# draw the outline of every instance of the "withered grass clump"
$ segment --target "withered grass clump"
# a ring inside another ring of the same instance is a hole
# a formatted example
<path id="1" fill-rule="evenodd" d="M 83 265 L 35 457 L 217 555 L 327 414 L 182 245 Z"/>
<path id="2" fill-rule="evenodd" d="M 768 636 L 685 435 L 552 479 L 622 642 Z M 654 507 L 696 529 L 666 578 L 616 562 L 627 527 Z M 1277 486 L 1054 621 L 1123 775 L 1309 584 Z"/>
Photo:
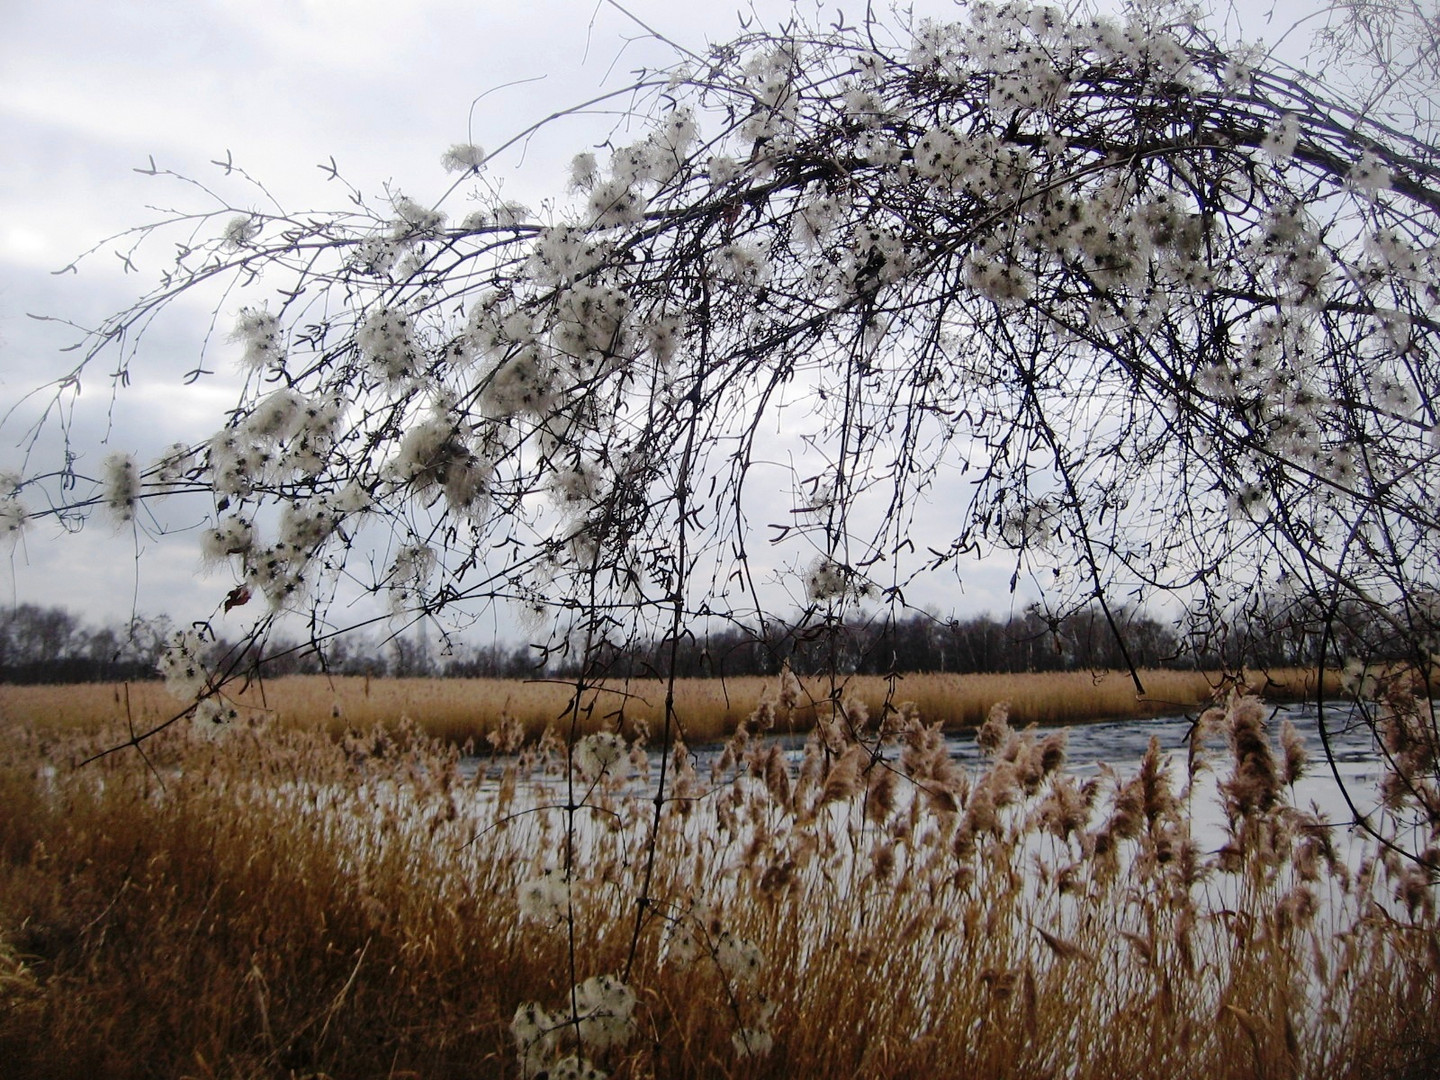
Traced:
<path id="1" fill-rule="evenodd" d="M 937 726 L 910 705 L 876 717 L 857 702 L 839 702 L 797 752 L 770 741 L 795 706 L 772 693 L 732 737 L 711 776 L 700 776 L 682 745 L 666 760 L 668 799 L 655 808 L 656 763 L 638 748 L 595 737 L 570 752 L 555 733 L 470 775 L 453 747 L 406 725 L 335 738 L 314 727 L 240 727 L 212 744 L 177 726 L 133 753 L 73 766 L 116 735 L 56 735 L 9 725 L 0 740 L 0 1053 L 6 1077 L 516 1077 L 585 1058 L 612 1077 L 1325 1077 L 1423 1076 L 1440 1051 L 1434 887 L 1401 863 L 1354 847 L 1288 799 L 1253 759 L 1268 738 L 1249 700 L 1236 696 L 1207 715 L 1213 747 L 1176 766 L 1154 744 L 1133 776 L 1068 774 L 1063 736 L 1016 730 L 1001 707 L 984 724 L 985 768 L 972 773 L 949 758 Z M 1196 803 L 1223 797 L 1226 815 L 1215 843 L 1191 833 Z M 589 1000 L 621 1002 L 611 1013 L 585 1012 Z"/>

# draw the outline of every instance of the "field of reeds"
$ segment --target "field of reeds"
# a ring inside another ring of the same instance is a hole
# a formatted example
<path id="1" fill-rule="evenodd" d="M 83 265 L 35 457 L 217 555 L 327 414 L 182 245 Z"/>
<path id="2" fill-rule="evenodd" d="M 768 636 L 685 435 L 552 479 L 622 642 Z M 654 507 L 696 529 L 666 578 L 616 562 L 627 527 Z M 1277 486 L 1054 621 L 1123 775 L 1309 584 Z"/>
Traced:
<path id="1" fill-rule="evenodd" d="M 799 686 L 771 688 L 704 776 L 681 745 L 664 758 L 663 798 L 655 798 L 660 762 L 617 734 L 549 735 L 472 772 L 455 747 L 408 722 L 335 736 L 318 726 L 255 713 L 211 740 L 177 724 L 129 752 L 76 764 L 128 735 L 124 724 L 97 731 L 5 721 L 0 749 L 0 1070 L 14 1080 L 60 1077 L 906 1077 L 1431 1077 L 1440 1058 L 1439 957 L 1434 884 L 1409 862 L 1367 848 L 1287 801 L 1288 785 L 1306 766 L 1292 731 L 1268 732 L 1257 700 L 1237 695 L 1203 715 L 1200 753 L 1166 767 L 1156 744 L 1134 775 L 1067 773 L 1064 734 L 1016 731 L 998 708 L 977 733 L 987 764 L 974 774 L 958 767 L 923 712 L 872 713 L 856 696 L 821 714 L 803 751 L 786 751 L 769 737 L 806 706 Z M 1196 801 L 1223 803 L 1223 836 L 1191 834 Z"/>
<path id="2" fill-rule="evenodd" d="M 852 677 L 836 683 L 821 678 L 800 679 L 801 700 L 785 721 L 797 730 L 808 730 L 834 697 L 844 695 L 863 702 L 875 717 L 908 701 L 925 717 L 950 729 L 979 725 L 995 702 L 1008 701 L 1013 723 L 1050 725 L 1192 712 L 1208 703 L 1223 679 L 1216 673 L 1158 670 L 1139 673 L 1146 694 L 1139 694 L 1129 674 L 1076 672 L 1029 674 L 907 674 L 891 682 L 879 676 Z M 291 676 L 256 683 L 230 693 L 247 715 L 263 716 L 282 725 L 341 731 L 409 723 L 444 741 L 481 747 L 501 726 L 518 724 L 532 741 L 569 713 L 576 687 L 571 682 L 470 679 L 371 679 L 360 677 Z M 0 685 L 0 717 L 43 730 L 92 730 L 119 723 L 146 732 L 172 718 L 181 706 L 158 681 L 122 685 L 30 686 Z M 675 683 L 675 713 L 692 745 L 727 738 L 777 678 L 683 679 Z M 619 726 L 633 734 L 639 721 L 656 731 L 664 715 L 667 685 L 659 679 L 604 683 L 585 694 L 579 721 L 581 734 Z M 1271 671 L 1263 678 L 1267 700 L 1290 701 L 1314 697 L 1315 672 L 1297 669 Z M 1339 686 L 1331 672 L 1326 686 Z"/>

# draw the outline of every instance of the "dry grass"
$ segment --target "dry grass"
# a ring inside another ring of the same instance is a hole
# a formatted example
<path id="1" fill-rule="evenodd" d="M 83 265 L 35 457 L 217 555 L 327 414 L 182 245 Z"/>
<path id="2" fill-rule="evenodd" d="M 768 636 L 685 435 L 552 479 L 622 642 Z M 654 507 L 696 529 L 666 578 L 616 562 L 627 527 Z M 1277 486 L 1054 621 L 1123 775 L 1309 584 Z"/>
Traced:
<path id="1" fill-rule="evenodd" d="M 872 715 L 880 716 L 885 704 L 913 703 L 922 715 L 949 728 L 978 725 L 995 701 L 1008 701 L 1014 723 L 1062 724 L 1181 713 L 1206 704 L 1223 681 L 1217 673 L 1150 671 L 1140 673 L 1147 695 L 1140 697 L 1127 673 L 953 674 L 905 675 L 892 685 L 881 677 L 853 677 L 835 685 L 820 679 L 804 679 L 801 705 L 789 720 L 801 731 L 813 725 L 816 702 L 825 712 L 833 692 L 863 700 Z M 533 741 L 551 724 L 568 724 L 573 684 L 500 680 L 371 679 L 355 677 L 298 676 L 269 680 L 236 694 L 238 700 L 287 726 L 329 729 L 332 733 L 411 721 L 428 733 L 458 745 L 470 740 L 479 746 L 510 717 L 519 722 Z M 0 685 L 0 717 L 40 729 L 93 731 L 131 722 L 137 731 L 146 731 L 174 715 L 179 706 L 158 681 L 120 686 L 105 684 L 54 687 Z M 676 685 L 676 712 L 690 743 L 719 741 L 729 736 L 776 679 L 749 677 L 724 680 L 680 680 Z M 612 682 L 586 696 L 579 725 L 581 732 L 612 728 L 620 721 L 631 732 L 639 719 L 656 731 L 663 717 L 666 685 L 658 681 Z M 1314 672 L 1287 670 L 1268 673 L 1267 695 L 1275 700 L 1296 700 L 1313 695 Z"/>
<path id="2" fill-rule="evenodd" d="M 7 1077 L 517 1077 L 521 1070 L 510 1022 L 525 1001 L 556 1014 L 570 1009 L 570 988 L 594 975 L 625 973 L 638 910 L 632 1025 L 617 1046 L 585 1051 L 614 1077 L 963 1076 L 1104 1078 L 1423 1077 L 1440 1051 L 1434 888 L 1394 858 L 1343 859 L 1314 819 L 1286 804 L 1265 739 L 1240 739 L 1241 760 L 1216 762 L 1232 823 L 1218 851 L 1196 846 L 1187 804 L 1215 785 L 1159 768 L 1158 749 L 1135 776 L 1080 782 L 1063 771 L 1063 743 L 1013 731 L 996 716 L 978 735 L 991 757 L 982 773 L 959 771 L 934 730 L 910 714 L 864 725 L 853 707 L 846 723 L 821 722 L 802 755 L 788 757 L 749 726 L 732 740 L 715 777 L 696 776 L 677 752 L 658 828 L 645 786 L 615 778 L 567 787 L 564 743 L 553 737 L 509 760 L 500 779 L 462 776 L 456 750 L 409 727 L 336 739 L 303 724 L 240 729 L 212 745 L 177 727 L 145 745 L 150 767 L 132 755 L 72 764 L 119 734 L 41 733 L 10 723 L 0 744 L 0 1057 Z M 568 861 L 570 904 L 522 916 L 521 887 Z M 1253 734 L 1257 711 L 1238 701 L 1208 718 L 1211 728 Z M 758 715 L 787 722 L 787 703 L 772 697 Z"/>

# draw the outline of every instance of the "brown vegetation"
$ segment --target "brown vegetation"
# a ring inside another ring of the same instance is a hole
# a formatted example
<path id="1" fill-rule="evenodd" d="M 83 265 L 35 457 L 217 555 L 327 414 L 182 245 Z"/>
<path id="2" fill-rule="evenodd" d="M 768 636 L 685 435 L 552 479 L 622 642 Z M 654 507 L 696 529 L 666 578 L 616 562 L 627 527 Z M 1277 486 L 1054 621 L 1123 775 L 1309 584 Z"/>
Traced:
<path id="1" fill-rule="evenodd" d="M 1330 1078 L 1420 1075 L 1440 1050 L 1434 886 L 1397 858 L 1346 858 L 1337 833 L 1285 801 L 1284 777 L 1252 705 L 1239 697 L 1208 713 L 1200 730 L 1229 738 L 1231 759 L 1215 764 L 1230 825 L 1216 851 L 1190 833 L 1190 800 L 1216 796 L 1203 771 L 1165 770 L 1155 746 L 1134 777 L 1079 779 L 1064 772 L 1064 736 L 1016 732 L 998 708 L 978 733 L 989 763 L 979 774 L 958 769 L 934 729 L 911 711 L 871 719 L 853 698 L 818 724 L 802 755 L 786 755 L 757 728 L 788 723 L 789 700 L 781 686 L 731 740 L 712 777 L 697 776 L 678 748 L 657 833 L 653 797 L 632 771 L 655 768 L 644 754 L 613 757 L 613 742 L 581 742 L 568 788 L 565 741 L 553 736 L 470 777 L 454 749 L 408 726 L 336 739 L 303 724 L 240 725 L 213 743 L 178 725 L 131 754 L 73 765 L 121 732 L 86 735 L 5 725 L 0 752 L 0 1057 L 13 1077 L 516 1077 L 553 1063 L 573 1029 L 571 988 L 601 975 L 622 978 L 635 995 L 614 1039 L 582 1024 L 583 1052 L 614 1077 L 908 1076 Z"/>
<path id="2" fill-rule="evenodd" d="M 813 725 L 816 703 L 826 703 L 837 693 L 864 701 L 873 716 L 909 701 L 925 716 L 950 728 L 978 725 L 994 702 L 1006 700 L 1015 723 L 1061 724 L 1183 713 L 1205 705 L 1224 681 L 1218 673 L 1155 670 L 1140 673 L 1147 695 L 1139 696 L 1129 674 L 1079 672 L 1031 674 L 908 674 L 891 683 L 879 676 L 856 676 L 833 684 L 823 679 L 802 679 L 802 703 L 786 720 L 802 731 Z M 264 681 L 234 695 L 238 702 L 287 726 L 324 727 L 333 732 L 395 724 L 404 718 L 429 734 L 458 745 L 472 739 L 478 747 L 509 718 L 519 722 L 532 740 L 569 713 L 574 683 L 483 679 L 372 679 L 359 677 L 290 676 Z M 96 730 L 107 725 L 132 723 L 137 731 L 147 731 L 178 713 L 179 706 L 158 681 L 124 685 L 18 686 L 0 684 L 0 717 L 42 729 Z M 689 679 L 676 682 L 676 711 L 691 744 L 720 740 L 732 733 L 777 678 L 741 677 L 728 679 Z M 605 689 L 587 694 L 581 731 L 613 726 L 621 716 L 628 725 L 642 719 L 655 731 L 664 714 L 666 684 L 655 679 L 605 683 Z M 1313 697 L 1314 672 L 1285 668 L 1267 673 L 1266 696 L 1277 701 Z"/>

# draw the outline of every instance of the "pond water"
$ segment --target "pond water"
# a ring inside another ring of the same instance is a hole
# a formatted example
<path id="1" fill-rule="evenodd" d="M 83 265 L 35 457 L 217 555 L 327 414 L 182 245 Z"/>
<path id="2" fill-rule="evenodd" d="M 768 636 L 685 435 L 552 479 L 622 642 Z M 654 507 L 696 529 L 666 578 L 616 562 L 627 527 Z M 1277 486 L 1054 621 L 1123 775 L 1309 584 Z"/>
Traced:
<path id="1" fill-rule="evenodd" d="M 1349 705 L 1339 702 L 1325 707 L 1324 718 L 1334 760 L 1329 760 L 1319 731 L 1320 709 L 1312 703 L 1278 707 L 1270 714 L 1267 726 L 1278 758 L 1279 728 L 1286 717 L 1295 725 L 1309 752 L 1309 766 L 1288 797 L 1294 806 L 1315 810 L 1319 819 L 1343 826 L 1353 819 L 1346 793 L 1362 813 L 1370 813 L 1377 806 L 1380 766 L 1370 732 L 1362 726 L 1345 723 L 1352 713 Z M 1098 772 L 1103 762 L 1125 778 L 1138 767 L 1152 737 L 1158 738 L 1178 782 L 1182 781 L 1193 718 L 1185 716 L 1091 722 L 1068 727 L 1067 770 L 1082 779 Z M 1229 749 L 1218 736 L 1210 741 L 1211 770 L 1205 783 L 1197 787 L 1193 826 L 1200 832 L 1221 826 L 1222 814 L 1214 789 L 1215 777 L 1229 773 Z M 945 739 L 953 757 L 974 773 L 982 771 L 987 763 L 976 742 L 974 729 L 948 733 Z M 689 747 L 696 771 L 704 779 L 723 750 L 721 743 Z M 785 749 L 793 768 L 802 758 L 806 735 L 769 735 Z M 498 779 L 506 759 L 476 758 L 465 762 L 466 773 L 483 770 Z M 658 778 L 658 753 L 652 752 L 650 775 Z M 891 747 L 884 756 L 894 759 L 899 751 Z"/>

